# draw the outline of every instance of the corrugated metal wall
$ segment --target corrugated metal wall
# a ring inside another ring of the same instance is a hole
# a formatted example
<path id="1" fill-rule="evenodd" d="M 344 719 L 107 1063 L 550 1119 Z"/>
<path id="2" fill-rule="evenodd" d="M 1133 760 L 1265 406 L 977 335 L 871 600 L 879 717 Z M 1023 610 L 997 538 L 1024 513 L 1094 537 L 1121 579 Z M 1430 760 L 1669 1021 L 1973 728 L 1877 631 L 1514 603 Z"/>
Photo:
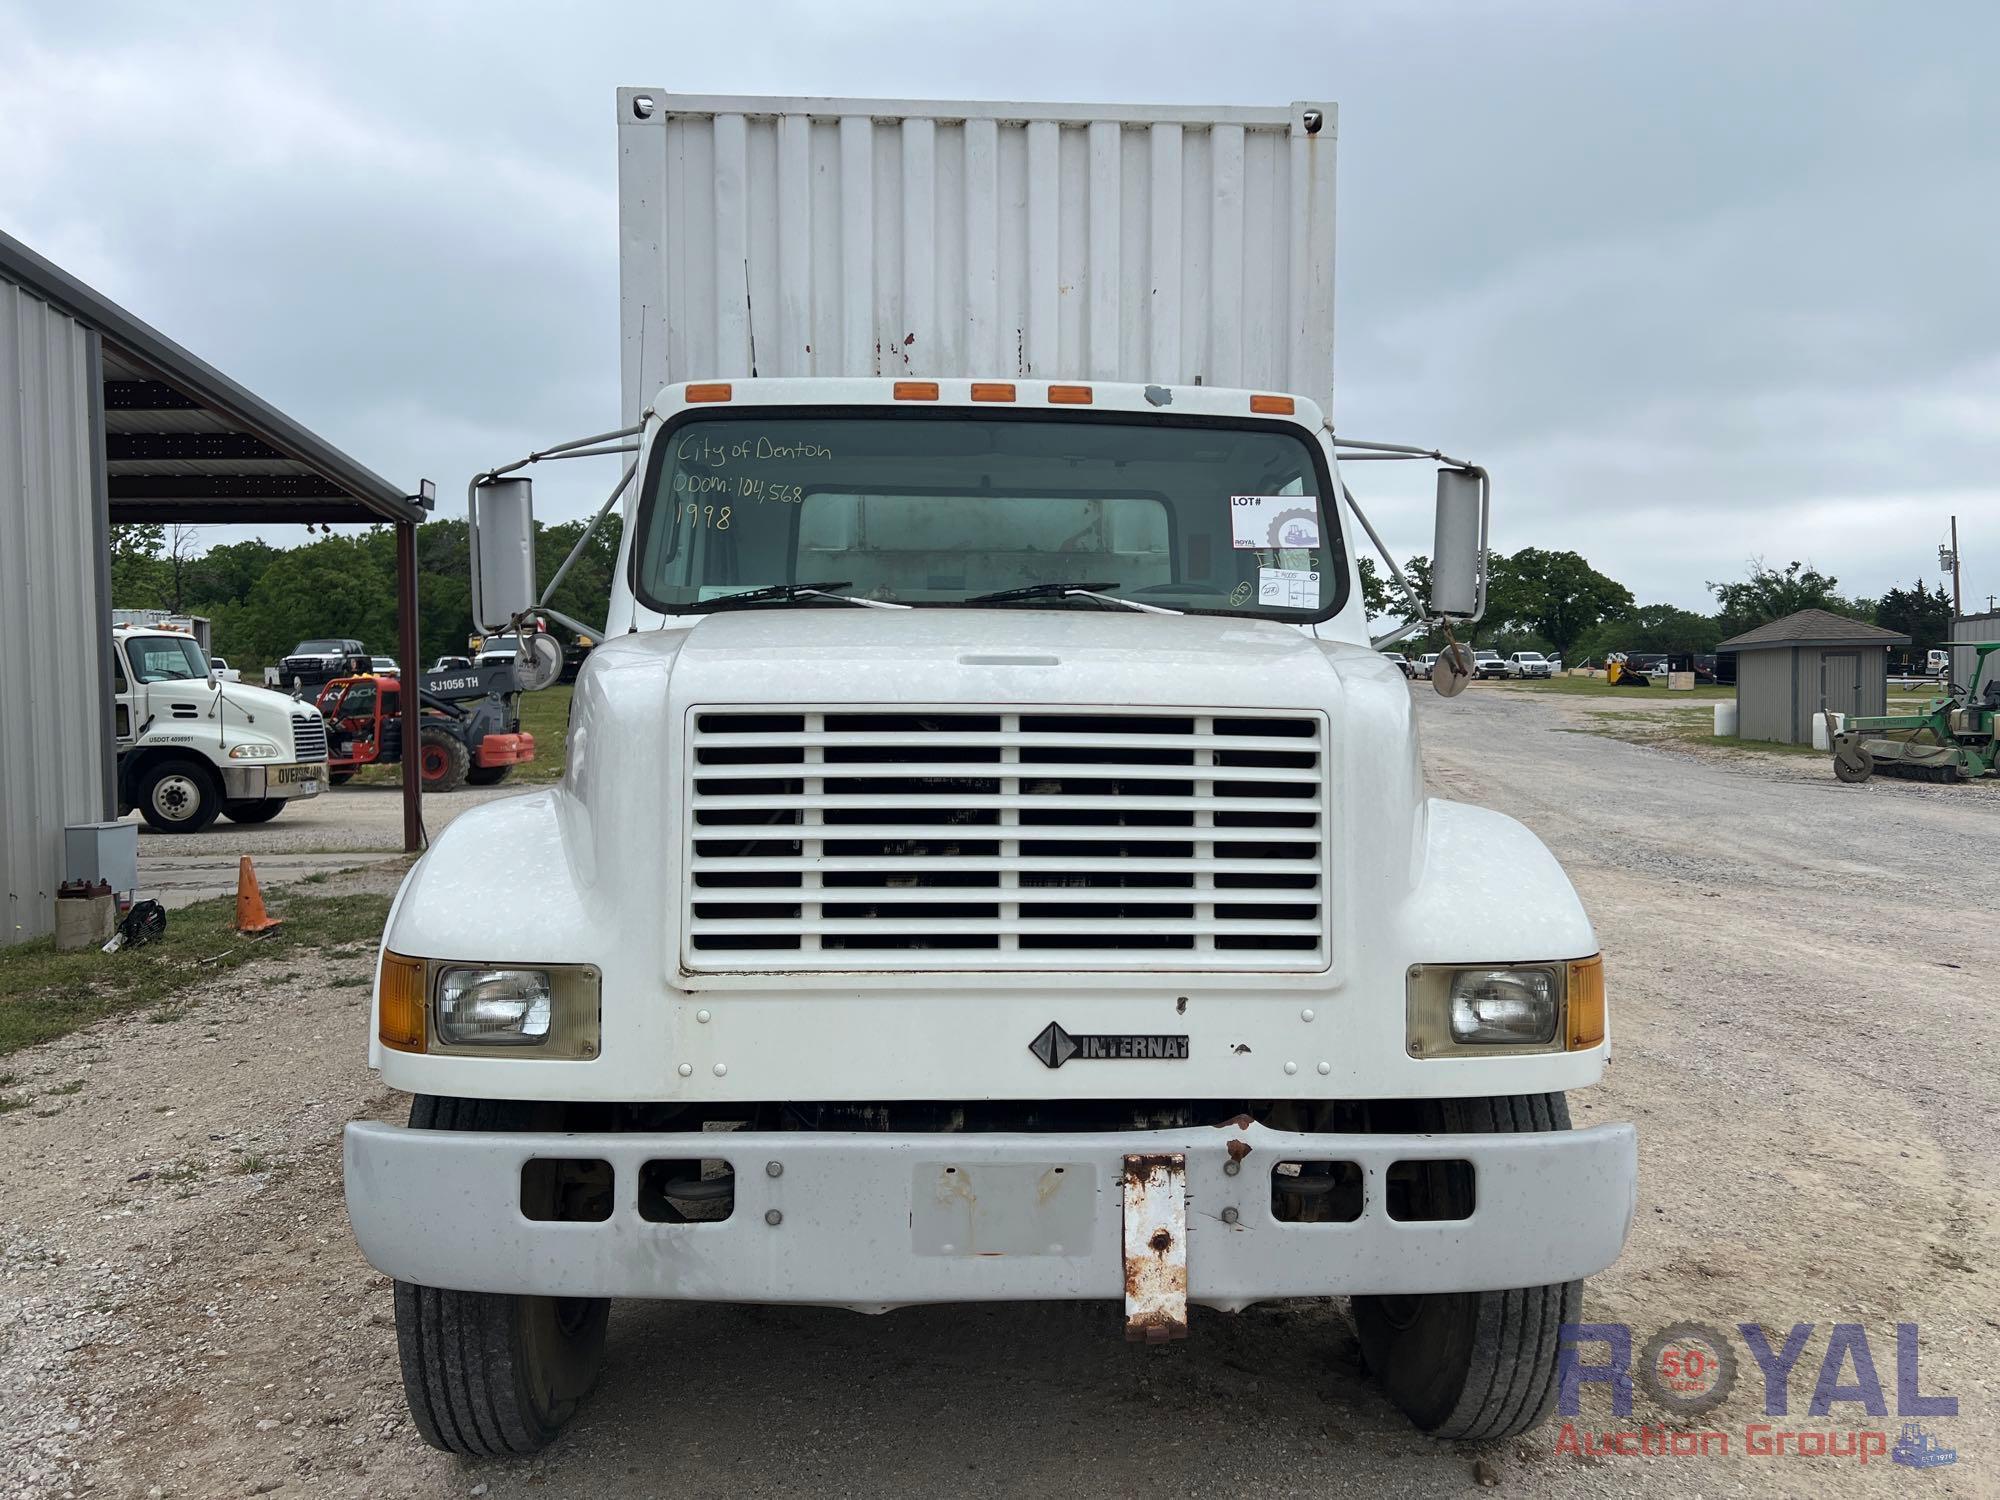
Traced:
<path id="1" fill-rule="evenodd" d="M 1794 650 L 1787 648 L 1738 651 L 1738 671 L 1739 737 L 1746 739 L 1796 743 L 1794 720 Z"/>
<path id="2" fill-rule="evenodd" d="M 96 334 L 5 279 L 0 279 L 0 861 L 6 875 L 5 908 L 0 913 L 0 944 L 37 936 L 53 927 L 53 893 L 61 878 L 62 828 L 103 817 L 106 729 L 102 696 L 105 643 L 100 567 L 103 551 L 95 476 L 99 456 Z"/>
<path id="3" fill-rule="evenodd" d="M 1952 642 L 1988 642 L 2000 640 L 2000 611 L 1957 618 L 1953 623 L 1950 638 Z M 1967 649 L 1954 648 L 1951 652 L 1953 680 L 1972 690 L 1979 686 L 1972 679 L 1977 659 L 1975 653 Z"/>
<path id="4" fill-rule="evenodd" d="M 632 422 L 662 384 L 689 379 L 750 376 L 1028 376 L 1254 387 L 1309 396 L 1330 412 L 1332 381 L 1335 122 L 1332 105 L 1213 110 L 815 100 L 699 99 L 628 88 L 619 92 L 621 288 L 625 417 Z"/>

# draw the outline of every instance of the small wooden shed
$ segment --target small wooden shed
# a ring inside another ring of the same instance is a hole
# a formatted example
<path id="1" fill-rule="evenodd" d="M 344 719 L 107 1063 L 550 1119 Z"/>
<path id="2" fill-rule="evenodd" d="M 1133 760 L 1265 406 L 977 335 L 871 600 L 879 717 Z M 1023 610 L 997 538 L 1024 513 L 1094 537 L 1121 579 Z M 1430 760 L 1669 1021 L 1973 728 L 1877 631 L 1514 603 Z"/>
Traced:
<path id="1" fill-rule="evenodd" d="M 1743 738 L 1810 745 L 1814 716 L 1824 710 L 1851 716 L 1885 714 L 1889 647 L 1910 645 L 1910 637 L 1820 609 L 1807 609 L 1768 623 L 1719 644 L 1717 653 L 1734 653 L 1737 663 L 1738 734 Z"/>

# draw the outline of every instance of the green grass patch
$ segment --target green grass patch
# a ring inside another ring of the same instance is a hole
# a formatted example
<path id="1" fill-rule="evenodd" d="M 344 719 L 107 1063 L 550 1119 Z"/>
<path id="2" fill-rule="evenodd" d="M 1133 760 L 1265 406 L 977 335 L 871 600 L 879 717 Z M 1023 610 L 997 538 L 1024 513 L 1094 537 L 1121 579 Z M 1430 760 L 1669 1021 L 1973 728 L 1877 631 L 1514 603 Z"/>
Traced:
<path id="1" fill-rule="evenodd" d="M 148 1008 L 159 1021 L 177 1018 L 174 998 L 217 974 L 254 959 L 375 940 L 383 928 L 391 898 L 384 895 L 307 896 L 288 890 L 272 902 L 284 924 L 258 939 L 243 938 L 234 931 L 234 897 L 219 897 L 169 913 L 166 933 L 159 941 L 107 955 L 94 948 L 58 954 L 51 938 L 0 948 L 0 1055 L 54 1039 L 108 1017 Z"/>
<path id="2" fill-rule="evenodd" d="M 84 1081 L 79 1078 L 46 1091 L 44 1097 L 59 1097 L 75 1095 L 81 1092 L 84 1086 Z"/>
<path id="3" fill-rule="evenodd" d="M 1644 688 L 1610 684 L 1602 677 L 1564 676 L 1545 679 L 1507 680 L 1491 684 L 1514 691 L 1562 695 L 1618 698 L 1667 703 L 1733 700 L 1736 691 L 1734 685 L 1698 685 L 1690 690 L 1674 691 L 1665 687 L 1663 678 L 1654 678 L 1654 686 Z"/>
<path id="4" fill-rule="evenodd" d="M 534 736 L 536 747 L 535 760 L 515 767 L 505 784 L 549 784 L 560 780 L 566 763 L 566 735 L 574 686 L 561 684 L 542 691 L 522 694 L 519 703 L 521 729 Z M 401 766 L 373 765 L 358 771 L 351 784 L 372 787 L 401 786 Z"/>

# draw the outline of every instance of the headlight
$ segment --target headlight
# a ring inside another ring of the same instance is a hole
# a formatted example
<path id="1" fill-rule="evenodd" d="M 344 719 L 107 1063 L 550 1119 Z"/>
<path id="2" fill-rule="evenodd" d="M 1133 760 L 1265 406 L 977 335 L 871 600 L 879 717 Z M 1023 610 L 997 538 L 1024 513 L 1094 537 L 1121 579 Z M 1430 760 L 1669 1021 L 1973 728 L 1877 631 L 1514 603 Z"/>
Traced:
<path id="1" fill-rule="evenodd" d="M 1606 1034 L 1602 960 L 1598 955 L 1566 962 L 1498 965 L 1416 965 L 1407 972 L 1407 1051 L 1416 1057 L 1512 1054 L 1586 1050 L 1601 1044 Z"/>
<path id="2" fill-rule="evenodd" d="M 597 1056 L 600 1036 L 600 973 L 591 965 L 473 965 L 411 959 L 385 953 L 377 1023 L 382 1043 L 397 1050 L 462 1055 L 531 1051 L 536 1058 L 583 1061 Z"/>
<path id="3" fill-rule="evenodd" d="M 539 1046 L 548 1039 L 553 998 L 548 971 L 535 969 L 451 968 L 442 972 L 437 991 L 437 1029 L 439 1040 L 449 1045 Z"/>
<path id="4" fill-rule="evenodd" d="M 246 743 L 232 747 L 228 753 L 230 760 L 256 760 L 275 759 L 279 757 L 279 752 L 275 746 L 263 743 Z"/>
<path id="5" fill-rule="evenodd" d="M 1449 1026 L 1453 1040 L 1462 1044 L 1499 1045 L 1543 1045 L 1554 1039 L 1558 1006 L 1558 988 L 1553 971 L 1545 969 L 1462 970 L 1451 977 Z"/>

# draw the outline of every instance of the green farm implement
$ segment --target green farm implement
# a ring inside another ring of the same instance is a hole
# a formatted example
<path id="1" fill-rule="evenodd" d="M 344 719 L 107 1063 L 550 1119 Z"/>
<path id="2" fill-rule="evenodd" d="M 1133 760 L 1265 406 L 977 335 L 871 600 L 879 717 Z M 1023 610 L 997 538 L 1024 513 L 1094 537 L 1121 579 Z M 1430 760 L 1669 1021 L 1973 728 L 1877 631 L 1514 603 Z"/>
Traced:
<path id="1" fill-rule="evenodd" d="M 1993 771 L 2000 756 L 2000 656 L 2000 641 L 1970 645 L 1976 656 L 1971 688 L 1947 681 L 1945 694 L 1932 699 L 1921 713 L 1853 718 L 1833 741 L 1833 764 L 1838 779 L 1857 784 L 1877 772 L 1911 779 L 1952 782 L 1977 778 Z"/>

